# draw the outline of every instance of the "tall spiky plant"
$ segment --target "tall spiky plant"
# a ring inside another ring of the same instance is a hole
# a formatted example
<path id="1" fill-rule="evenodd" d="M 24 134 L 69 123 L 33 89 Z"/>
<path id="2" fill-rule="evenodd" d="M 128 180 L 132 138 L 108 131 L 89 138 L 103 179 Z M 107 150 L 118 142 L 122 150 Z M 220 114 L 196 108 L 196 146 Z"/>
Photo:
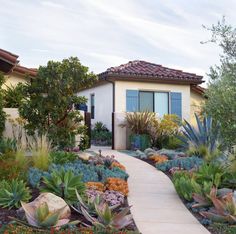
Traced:
<path id="1" fill-rule="evenodd" d="M 189 122 L 185 120 L 185 125 L 183 125 L 183 130 L 182 132 L 185 137 L 181 137 L 182 143 L 183 141 L 183 146 L 189 149 L 191 153 L 197 154 L 203 156 L 205 159 L 210 160 L 215 157 L 219 156 L 219 148 L 221 145 L 220 130 L 219 123 L 217 123 L 213 124 L 213 119 L 209 116 L 204 116 L 203 120 L 201 121 L 199 117 L 195 114 L 196 121 L 197 123 L 197 127 L 193 127 Z"/>
<path id="2" fill-rule="evenodd" d="M 146 111 L 144 112 L 138 112 L 130 113 L 126 113 L 125 123 L 120 126 L 125 127 L 129 127 L 133 134 L 149 134 L 149 129 L 150 123 L 152 123 L 156 118 L 156 117 L 155 113 L 154 113 Z"/>

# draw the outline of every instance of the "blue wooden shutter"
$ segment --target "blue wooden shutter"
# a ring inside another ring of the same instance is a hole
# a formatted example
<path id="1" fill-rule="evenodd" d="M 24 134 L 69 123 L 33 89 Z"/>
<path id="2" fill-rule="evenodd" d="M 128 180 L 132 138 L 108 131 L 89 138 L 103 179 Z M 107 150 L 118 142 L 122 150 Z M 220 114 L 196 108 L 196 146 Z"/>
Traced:
<path id="1" fill-rule="evenodd" d="M 171 114 L 175 114 L 181 118 L 182 120 L 182 93 L 176 92 L 171 92 Z"/>
<path id="2" fill-rule="evenodd" d="M 126 90 L 126 111 L 129 112 L 134 112 L 138 111 L 138 98 L 139 94 L 138 90 Z"/>

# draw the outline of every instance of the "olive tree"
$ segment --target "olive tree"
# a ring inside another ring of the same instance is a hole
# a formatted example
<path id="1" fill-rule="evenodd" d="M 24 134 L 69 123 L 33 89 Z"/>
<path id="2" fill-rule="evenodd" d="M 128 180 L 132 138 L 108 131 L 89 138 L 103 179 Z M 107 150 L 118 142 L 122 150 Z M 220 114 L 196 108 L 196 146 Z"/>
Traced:
<path id="1" fill-rule="evenodd" d="M 212 33 L 212 37 L 210 41 L 216 43 L 222 48 L 223 52 L 221 56 L 220 65 L 218 66 L 211 67 L 209 76 L 210 78 L 209 86 L 206 92 L 207 99 L 204 108 L 205 112 L 216 120 L 220 122 L 221 126 L 221 133 L 224 140 L 227 146 L 231 146 L 236 144 L 236 29 L 231 26 L 226 24 L 224 17 L 223 20 L 216 25 L 214 25 L 210 28 L 208 28 Z"/>

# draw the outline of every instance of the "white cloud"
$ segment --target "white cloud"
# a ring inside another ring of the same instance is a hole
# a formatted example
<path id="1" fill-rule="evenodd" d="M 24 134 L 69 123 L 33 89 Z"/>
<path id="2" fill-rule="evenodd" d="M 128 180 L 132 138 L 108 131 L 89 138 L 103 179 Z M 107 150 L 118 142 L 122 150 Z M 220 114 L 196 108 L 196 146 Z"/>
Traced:
<path id="1" fill-rule="evenodd" d="M 201 27 L 202 24 L 210 25 L 220 19 L 221 15 L 225 15 L 233 25 L 236 20 L 235 12 L 236 4 L 234 0 L 223 1 L 219 0 L 212 1 L 198 0 L 191 0 L 191 4 L 185 0 L 151 0 L 128 0 L 101 0 L 97 1 L 91 0 L 73 0 L 69 1 L 63 0 L 34 1 L 26 0 L 19 1 L 15 0 L 8 1 L 0 0 L 0 43 L 1 47 L 20 55 L 21 63 L 27 66 L 34 67 L 45 63 L 50 59 L 59 60 L 69 56 L 78 56 L 84 64 L 90 67 L 96 72 L 101 72 L 112 66 L 116 66 L 127 61 L 136 59 L 145 60 L 185 70 L 204 75 L 210 66 L 218 62 L 219 49 L 215 46 L 209 44 L 201 46 L 200 42 L 209 39 L 210 34 Z"/>

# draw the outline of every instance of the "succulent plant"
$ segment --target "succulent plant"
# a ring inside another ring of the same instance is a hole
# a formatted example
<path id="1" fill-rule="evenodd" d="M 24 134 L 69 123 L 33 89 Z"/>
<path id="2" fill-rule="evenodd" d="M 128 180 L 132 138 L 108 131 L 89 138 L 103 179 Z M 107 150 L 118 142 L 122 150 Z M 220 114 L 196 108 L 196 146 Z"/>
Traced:
<path id="1" fill-rule="evenodd" d="M 108 204 L 110 206 L 119 206 L 123 204 L 124 202 L 124 195 L 121 193 L 117 191 L 111 190 L 106 190 L 103 195 L 102 195 L 104 199 Z"/>
<path id="2" fill-rule="evenodd" d="M 236 205 L 233 193 L 228 193 L 228 194 L 222 197 L 223 198 L 218 198 L 215 196 L 214 195 L 216 194 L 210 195 L 210 197 L 214 206 L 212 209 L 211 207 L 209 211 L 203 211 L 199 213 L 203 216 L 203 217 L 211 220 L 217 222 L 221 222 L 225 223 L 227 222 L 231 224 L 236 224 Z"/>
<path id="3" fill-rule="evenodd" d="M 107 228 L 116 229 L 114 230 L 119 230 L 131 224 L 132 222 L 132 215 L 128 214 L 130 210 L 130 207 L 125 208 L 119 212 L 118 213 L 114 212 L 112 208 L 106 203 L 102 203 L 98 204 L 95 204 L 95 209 L 97 217 L 98 218 L 96 218 L 92 216 L 85 210 L 83 210 L 83 214 L 86 219 L 96 227 Z"/>
<path id="4" fill-rule="evenodd" d="M 22 180 L 13 179 L 12 181 L 5 181 L 5 180 L 0 182 L 0 206 L 4 208 L 8 208 L 10 209 L 14 207 L 19 208 L 20 206 L 20 202 L 23 201 L 27 202 L 31 197 L 30 192 L 30 190 Z"/>
<path id="5" fill-rule="evenodd" d="M 190 123 L 185 120 L 185 125 L 183 125 L 184 130 L 182 132 L 185 136 L 181 138 L 184 147 L 188 148 L 198 154 L 198 156 L 204 157 L 205 159 L 210 160 L 211 160 L 213 156 L 216 157 L 218 152 L 218 146 L 219 148 L 221 142 L 220 133 L 220 128 L 219 123 L 214 124 L 217 126 L 213 126 L 213 122 L 212 118 L 208 116 L 204 116 L 203 120 L 201 121 L 199 117 L 195 114 L 195 116 L 197 124 L 197 128 L 194 128 Z"/>
<path id="6" fill-rule="evenodd" d="M 184 171 L 182 172 L 175 172 L 173 175 L 173 182 L 176 190 L 180 197 L 181 197 L 188 201 L 192 201 L 193 199 L 194 188 L 193 188 L 191 175 L 188 172 Z"/>
<path id="7" fill-rule="evenodd" d="M 81 180 L 81 176 L 75 176 L 73 172 L 69 170 L 69 171 L 65 172 L 62 168 L 60 171 L 55 171 L 48 177 L 43 177 L 43 181 L 44 185 L 41 189 L 41 191 L 46 192 L 50 192 L 65 199 L 68 203 L 72 203 L 77 200 L 75 190 L 76 190 L 81 194 L 83 194 L 85 190 L 85 185 Z"/>
<path id="8" fill-rule="evenodd" d="M 203 160 L 197 157 L 191 156 L 193 157 L 182 157 L 171 160 L 161 163 L 156 164 L 156 168 L 162 171 L 168 171 L 174 167 L 177 167 L 186 170 L 191 170 L 192 168 L 199 167 L 203 162 Z"/>
<path id="9" fill-rule="evenodd" d="M 47 228 L 54 227 L 58 229 L 62 226 L 64 226 L 69 223 L 70 219 L 60 219 L 61 212 L 63 211 L 65 207 L 55 212 L 49 212 L 49 210 L 48 206 L 46 202 L 41 204 L 38 208 L 35 209 L 34 207 L 29 204 L 22 202 L 21 203 L 22 207 L 25 213 L 28 224 L 23 221 L 13 218 L 11 218 L 20 224 L 27 225 L 34 227 L 41 228 Z"/>

